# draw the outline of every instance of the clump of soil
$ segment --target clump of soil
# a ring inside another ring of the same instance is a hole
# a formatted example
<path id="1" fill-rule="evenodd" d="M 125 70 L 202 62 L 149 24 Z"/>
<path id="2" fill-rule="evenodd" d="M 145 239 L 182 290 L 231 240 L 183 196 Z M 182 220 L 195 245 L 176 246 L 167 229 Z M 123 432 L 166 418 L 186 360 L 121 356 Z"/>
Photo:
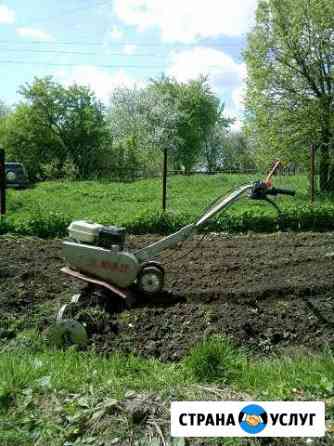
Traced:
<path id="1" fill-rule="evenodd" d="M 201 244 L 199 238 L 186 243 L 178 249 L 165 251 L 160 259 L 166 270 L 166 288 L 168 292 L 161 295 L 158 300 L 142 302 L 128 311 L 111 315 L 98 321 L 98 329 L 94 330 L 94 325 L 90 327 L 93 347 L 102 352 L 116 351 L 137 353 L 149 357 L 156 357 L 164 361 L 181 359 L 197 341 L 216 334 L 227 335 L 238 345 L 248 347 L 261 354 L 296 346 L 316 350 L 321 346 L 332 343 L 334 339 L 334 297 L 332 292 L 334 287 L 334 233 L 312 234 L 277 233 L 273 235 L 259 236 L 225 237 L 221 235 L 210 235 Z M 81 290 L 82 284 L 63 275 L 59 270 L 64 264 L 61 248 L 61 241 L 47 241 L 37 239 L 0 237 L 0 327 L 6 329 L 17 320 L 24 319 L 25 325 L 44 318 L 50 321 L 59 306 Z M 141 247 L 159 237 L 130 237 L 131 248 Z"/>

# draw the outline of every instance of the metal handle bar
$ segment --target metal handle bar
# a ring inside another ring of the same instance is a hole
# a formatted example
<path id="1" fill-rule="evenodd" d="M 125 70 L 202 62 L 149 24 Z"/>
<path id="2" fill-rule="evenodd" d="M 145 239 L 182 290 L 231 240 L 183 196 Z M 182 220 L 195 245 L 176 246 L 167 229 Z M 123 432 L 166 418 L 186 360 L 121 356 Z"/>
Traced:
<path id="1" fill-rule="evenodd" d="M 196 223 L 185 226 L 175 233 L 168 236 L 144 248 L 139 250 L 134 253 L 138 260 L 142 262 L 148 259 L 156 257 L 164 250 L 176 246 L 178 242 L 189 239 L 196 230 L 214 216 L 238 200 L 247 192 L 251 191 L 250 198 L 260 200 L 260 199 L 268 201 L 270 203 L 280 212 L 278 206 L 267 198 L 267 195 L 274 195 L 281 194 L 294 195 L 294 191 L 271 188 L 264 182 L 260 181 L 242 186 L 227 196 L 223 197 L 200 217 Z"/>
<path id="2" fill-rule="evenodd" d="M 266 193 L 266 195 L 271 195 L 275 196 L 281 194 L 279 195 L 284 195 L 295 196 L 296 194 L 297 193 L 293 190 L 284 189 L 276 188 L 270 188 Z"/>
<path id="3" fill-rule="evenodd" d="M 135 252 L 135 255 L 140 262 L 159 256 L 162 250 L 174 247 L 180 242 L 190 238 L 199 226 L 203 225 L 211 218 L 223 209 L 227 207 L 240 198 L 245 193 L 252 190 L 254 186 L 254 183 L 240 187 L 235 191 L 226 197 L 222 197 L 218 202 L 218 203 L 202 215 L 196 223 L 185 226 L 175 233 L 168 236 L 146 247 Z"/>
<path id="4" fill-rule="evenodd" d="M 222 210 L 225 209 L 240 198 L 244 194 L 248 191 L 251 191 L 254 187 L 254 183 L 242 186 L 238 189 L 227 196 L 218 201 L 216 205 L 204 213 L 195 224 L 196 228 L 204 224 L 211 218 Z"/>

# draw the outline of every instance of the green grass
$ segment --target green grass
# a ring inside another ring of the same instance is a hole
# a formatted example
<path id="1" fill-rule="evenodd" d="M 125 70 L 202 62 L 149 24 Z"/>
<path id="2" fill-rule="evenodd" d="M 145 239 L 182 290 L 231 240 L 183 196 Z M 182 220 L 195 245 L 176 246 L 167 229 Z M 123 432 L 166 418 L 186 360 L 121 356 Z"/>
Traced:
<path id="1" fill-rule="evenodd" d="M 109 444 L 129 444 L 125 443 L 110 443 L 117 438 L 124 440 L 131 438 L 138 440 L 149 433 L 150 424 L 133 424 L 124 408 L 124 403 L 137 395 L 144 396 L 150 395 L 150 407 L 156 407 L 156 419 L 167 439 L 168 433 L 169 404 L 171 400 L 248 399 L 269 400 L 283 399 L 320 400 L 326 399 L 328 422 L 332 423 L 334 412 L 334 356 L 329 350 L 318 354 L 297 354 L 258 361 L 247 356 L 246 352 L 237 350 L 224 338 L 216 337 L 197 345 L 187 358 L 180 363 L 163 364 L 156 360 L 148 360 L 116 354 L 107 357 L 91 353 L 72 350 L 63 351 L 50 351 L 37 339 L 33 339 L 34 344 L 39 346 L 39 351 L 18 347 L 15 352 L 3 351 L 0 355 L 0 445 L 63 445 L 67 440 L 69 444 L 95 444 L 108 438 Z M 155 431 L 155 443 L 146 442 L 142 444 L 159 445 L 157 432 Z M 225 444 L 242 445 L 242 441 L 234 440 Z M 207 444 L 221 444 L 214 439 Z"/>
<path id="2" fill-rule="evenodd" d="M 223 384 L 237 383 L 241 375 L 245 373 L 248 367 L 248 362 L 246 357 L 242 352 L 235 349 L 229 340 L 216 337 L 204 341 L 197 346 L 185 361 L 186 368 L 190 370 L 194 378 L 200 382 L 219 382 Z"/>
<path id="3" fill-rule="evenodd" d="M 67 225 L 74 219 L 88 219 L 104 224 L 125 225 L 131 233 L 139 233 L 156 232 L 165 233 L 173 231 L 195 220 L 213 200 L 240 185 L 254 180 L 256 176 L 223 174 L 214 176 L 201 175 L 186 177 L 177 176 L 169 178 L 168 191 L 168 213 L 161 214 L 161 183 L 159 179 L 137 181 L 132 183 L 74 182 L 49 182 L 38 184 L 31 190 L 20 191 L 8 190 L 8 215 L 0 224 L 0 233 L 12 232 L 24 235 L 35 235 L 43 237 L 65 236 Z M 334 229 L 334 203 L 330 197 L 317 203 L 314 209 L 308 206 L 308 181 L 305 176 L 277 177 L 275 186 L 291 188 L 297 190 L 297 198 L 282 197 L 278 201 L 284 212 L 285 218 L 281 222 L 282 228 L 300 230 L 324 229 Z M 252 201 L 245 198 L 218 217 L 210 226 L 210 230 L 240 232 L 251 230 L 262 232 L 270 232 L 278 229 L 277 213 L 267 204 Z"/>

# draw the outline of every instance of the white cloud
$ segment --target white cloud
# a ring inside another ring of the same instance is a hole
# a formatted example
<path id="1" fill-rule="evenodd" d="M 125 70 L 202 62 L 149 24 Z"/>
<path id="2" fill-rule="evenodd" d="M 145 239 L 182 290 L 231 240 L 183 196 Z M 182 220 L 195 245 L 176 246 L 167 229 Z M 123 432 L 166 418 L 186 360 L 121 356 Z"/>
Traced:
<path id="1" fill-rule="evenodd" d="M 0 24 L 13 24 L 15 21 L 15 12 L 4 5 L 0 5 Z"/>
<path id="2" fill-rule="evenodd" d="M 48 33 L 44 31 L 38 29 L 26 27 L 21 27 L 23 28 L 17 28 L 16 31 L 19 36 L 25 38 L 30 38 L 34 40 L 43 41 L 52 41 L 53 37 Z"/>
<path id="3" fill-rule="evenodd" d="M 210 83 L 217 92 L 223 90 L 230 89 L 234 89 L 240 86 L 246 75 L 246 67 L 244 63 L 238 63 L 234 61 L 232 57 L 223 52 L 211 48 L 199 47 L 193 49 L 172 53 L 171 58 L 171 64 L 168 70 L 168 74 L 180 81 L 185 81 L 199 77 L 199 75 L 208 75 Z"/>
<path id="4" fill-rule="evenodd" d="M 137 46 L 132 44 L 128 44 L 124 46 L 124 54 L 128 55 L 132 55 L 135 54 L 136 50 L 137 50 Z"/>
<path id="5" fill-rule="evenodd" d="M 139 87 L 143 85 L 143 82 L 137 81 L 129 76 L 124 70 L 119 70 L 112 74 L 106 71 L 93 66 L 88 65 L 86 66 L 78 66 L 69 71 L 63 70 L 58 71 L 55 75 L 64 85 L 68 86 L 73 84 L 84 85 L 90 87 L 94 91 L 98 98 L 105 102 L 107 102 L 113 90 L 118 87 L 132 87 L 136 85 Z"/>
<path id="6" fill-rule="evenodd" d="M 161 34 L 163 41 L 189 43 L 194 41 L 198 38 L 205 38 L 216 37 L 221 35 L 230 36 L 239 36 L 247 32 L 254 21 L 257 0 L 170 0 L 166 1 L 158 0 L 114 0 L 114 11 L 120 20 L 129 25 L 136 26 L 141 31 L 154 27 L 160 29 Z"/>

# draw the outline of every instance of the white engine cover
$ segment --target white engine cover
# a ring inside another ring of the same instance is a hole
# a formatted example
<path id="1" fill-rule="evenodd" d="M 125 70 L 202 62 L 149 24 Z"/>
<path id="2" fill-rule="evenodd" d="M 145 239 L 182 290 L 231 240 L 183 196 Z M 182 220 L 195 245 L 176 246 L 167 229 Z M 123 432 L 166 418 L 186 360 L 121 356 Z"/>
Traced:
<path id="1" fill-rule="evenodd" d="M 70 238 L 77 241 L 85 243 L 93 243 L 97 240 L 99 232 L 103 227 L 103 225 L 82 220 L 72 222 L 68 228 Z"/>

